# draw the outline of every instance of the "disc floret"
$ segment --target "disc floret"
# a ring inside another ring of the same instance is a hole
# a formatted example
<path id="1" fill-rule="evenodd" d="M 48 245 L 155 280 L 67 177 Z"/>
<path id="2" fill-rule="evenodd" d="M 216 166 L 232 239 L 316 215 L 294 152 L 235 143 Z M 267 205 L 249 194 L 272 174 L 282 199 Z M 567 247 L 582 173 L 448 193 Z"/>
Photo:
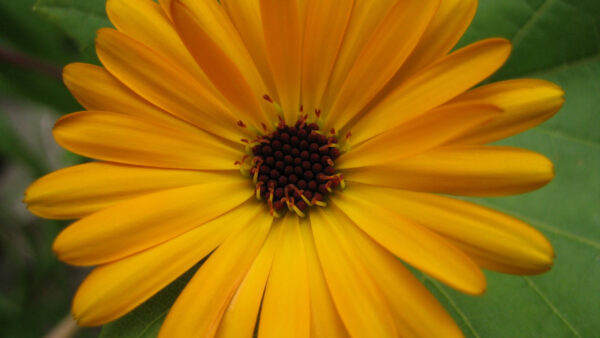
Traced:
<path id="1" fill-rule="evenodd" d="M 327 196 L 332 193 L 334 188 L 344 185 L 343 176 L 335 170 L 335 161 L 340 155 L 337 138 L 333 130 L 327 135 L 322 132 L 316 123 L 307 123 L 305 117 L 290 126 L 281 121 L 275 131 L 268 135 L 259 137 L 253 144 L 251 149 L 253 165 L 250 172 L 256 187 L 256 197 L 261 200 L 265 200 L 272 215 L 278 216 L 287 210 L 294 212 L 300 216 L 304 216 L 304 212 L 311 206 L 326 206 Z"/>

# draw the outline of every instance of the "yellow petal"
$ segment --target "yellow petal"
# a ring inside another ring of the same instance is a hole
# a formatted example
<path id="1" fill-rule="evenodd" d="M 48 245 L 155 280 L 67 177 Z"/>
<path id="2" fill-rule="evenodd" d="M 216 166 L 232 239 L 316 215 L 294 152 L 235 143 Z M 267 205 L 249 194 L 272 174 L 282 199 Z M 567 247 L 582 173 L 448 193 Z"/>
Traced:
<path id="1" fill-rule="evenodd" d="M 440 58 L 446 55 L 455 45 L 469 26 L 476 12 L 477 6 L 477 0 L 442 0 L 440 6 L 420 40 L 418 44 L 404 64 L 391 84 L 394 87 L 402 82 L 402 80 Z"/>
<path id="2" fill-rule="evenodd" d="M 301 20 L 299 6 L 299 0 L 282 1 L 278 0 L 260 0 L 260 6 L 268 60 L 270 65 L 277 90 L 285 121 L 289 124 L 295 123 L 298 117 L 300 105 L 302 41 Z"/>
<path id="3" fill-rule="evenodd" d="M 355 122 L 347 127 L 351 129 L 354 142 L 358 143 L 382 133 L 391 128 L 396 126 L 446 102 L 485 79 L 499 68 L 506 61 L 511 49 L 510 42 L 504 39 L 495 38 L 481 41 L 470 45 L 452 53 L 413 75 L 392 91 L 385 99 Z"/>
<path id="4" fill-rule="evenodd" d="M 476 100 L 498 106 L 505 112 L 484 125 L 458 137 L 452 144 L 479 144 L 490 143 L 519 133 L 529 129 L 543 122 L 553 116 L 561 107 L 564 102 L 564 91 L 554 84 L 543 80 L 531 79 L 518 79 L 498 82 L 480 87 L 466 93 L 456 98 L 455 102 L 462 102 L 466 100 Z"/>
<path id="5" fill-rule="evenodd" d="M 109 18 L 112 23 L 118 30 L 150 48 L 157 53 L 168 59 L 180 68 L 193 75 L 193 77 L 214 93 L 217 92 L 208 78 L 196 63 L 182 42 L 180 37 L 174 28 L 168 17 L 163 11 L 160 5 L 153 1 L 149 0 L 108 0 L 106 6 L 106 11 Z"/>
<path id="6" fill-rule="evenodd" d="M 261 109 L 258 101 L 266 92 L 259 74 L 251 57 L 245 47 L 234 26 L 221 5 L 215 1 L 201 1 L 179 0 L 172 5 L 172 14 L 174 22 L 184 42 L 196 61 L 240 116 L 247 117 L 249 124 L 253 126 L 255 130 L 260 130 L 262 124 L 267 124 L 270 119 Z"/>
<path id="7" fill-rule="evenodd" d="M 110 29 L 100 29 L 96 41 L 96 50 L 100 60 L 110 73 L 138 94 L 150 102 L 170 113 L 207 131 L 236 142 L 245 135 L 251 135 L 247 128 L 240 128 L 237 123 L 239 121 L 212 93 L 185 70 L 181 69 L 175 64 L 142 44 L 117 31 Z"/>
<path id="8" fill-rule="evenodd" d="M 302 102 L 305 112 L 312 115 L 316 110 L 321 108 L 320 103 L 335 63 L 354 4 L 354 0 L 344 1 L 331 1 L 309 0 L 306 27 L 303 45 L 302 78 Z"/>
<path id="9" fill-rule="evenodd" d="M 379 197 L 376 190 L 371 190 L 363 185 L 349 186 L 339 197 L 335 199 L 335 204 L 360 228 L 382 246 L 407 263 L 460 291 L 471 294 L 482 294 L 485 290 L 485 277 L 475 263 L 468 258 L 465 254 L 448 243 L 440 236 L 394 211 L 395 209 L 384 207 L 373 201 L 378 201 Z"/>
<path id="10" fill-rule="evenodd" d="M 462 337 L 460 330 L 453 320 L 445 310 L 421 283 L 402 263 L 391 254 L 358 229 L 352 224 L 348 224 L 345 233 L 347 237 L 355 243 L 356 248 L 363 256 L 370 274 L 383 292 L 390 305 L 400 336 L 419 337 Z M 344 214 L 339 216 L 345 218 Z"/>
<path id="11" fill-rule="evenodd" d="M 252 188 L 248 186 L 248 180 L 240 176 L 240 180 L 223 183 L 210 183 L 168 190 L 131 199 L 102 210 L 78 221 L 69 226 L 60 233 L 55 240 L 53 250 L 62 261 L 75 265 L 97 265 L 113 261 L 140 251 L 166 241 L 224 214 L 238 206 L 251 197 L 253 193 Z"/>
<path id="12" fill-rule="evenodd" d="M 499 196 L 523 193 L 540 188 L 549 182 L 554 177 L 553 164 L 545 157 L 536 153 L 521 149 L 508 147 L 476 146 L 464 146 L 462 147 L 442 148 L 434 150 L 390 164 L 346 170 L 345 175 L 349 181 L 416 191 L 443 193 L 468 196 Z"/>
<path id="13" fill-rule="evenodd" d="M 170 18 L 171 18 L 171 9 L 170 11 L 172 0 L 158 0 L 158 2 L 160 5 L 164 13 Z"/>
<path id="14" fill-rule="evenodd" d="M 342 322 L 334 303 L 328 288 L 317 253 L 312 232 L 311 225 L 306 221 L 300 225 L 300 230 L 306 254 L 308 274 L 309 291 L 310 297 L 311 314 L 310 337 L 321 338 L 349 337 L 349 336 Z"/>
<path id="15" fill-rule="evenodd" d="M 282 234 L 273 262 L 265 292 L 261 312 L 258 333 L 258 337 L 262 338 L 297 337 L 310 337 L 310 308 L 306 261 L 303 243 L 299 227 L 299 218 L 294 214 L 288 213 L 282 221 Z"/>
<path id="16" fill-rule="evenodd" d="M 224 315 L 220 325 L 217 337 L 244 338 L 250 338 L 254 337 L 256 323 L 268 278 L 270 273 L 273 260 L 277 248 L 280 242 L 282 229 L 282 225 L 277 223 L 272 226 L 272 230 L 249 270 L 232 299 Z"/>
<path id="17" fill-rule="evenodd" d="M 371 36 L 379 24 L 391 9 L 398 1 L 396 0 L 380 0 L 376 1 L 368 0 L 355 0 L 351 16 L 347 26 L 344 38 L 330 79 L 320 107 L 324 115 L 328 114 L 335 101 L 341 89 L 357 58 Z"/>
<path id="18" fill-rule="evenodd" d="M 277 101 L 278 99 L 273 78 L 267 58 L 266 49 L 265 38 L 263 30 L 259 1 L 220 0 L 220 2 L 223 6 L 237 30 L 244 43 L 247 50 L 251 54 L 256 66 L 262 77 L 267 90 L 267 94 Z"/>
<path id="19" fill-rule="evenodd" d="M 130 90 L 115 78 L 103 68 L 93 65 L 81 63 L 73 63 L 66 66 L 63 70 L 63 80 L 70 91 L 80 104 L 88 110 L 109 111 L 161 122 L 172 125 L 177 128 L 192 129 L 197 129 L 197 128 L 167 113 L 143 99 Z"/>
<path id="20" fill-rule="evenodd" d="M 393 162 L 427 151 L 457 137 L 491 119 L 500 115 L 500 109 L 494 106 L 475 101 L 469 101 L 456 104 L 445 105 L 437 108 L 369 140 L 351 149 L 336 161 L 336 166 L 341 169 L 369 166 Z M 348 140 L 352 144 L 352 136 Z"/>
<path id="21" fill-rule="evenodd" d="M 24 202 L 28 204 L 28 209 L 33 213 L 42 217 L 56 219 L 73 219 L 80 218 L 124 200 L 159 191 L 197 184 L 230 180 L 233 175 L 239 175 L 238 171 L 217 173 L 196 171 L 159 169 L 127 166 L 110 163 L 92 162 L 63 169 L 56 171 L 37 180 L 26 190 Z"/>
<path id="22" fill-rule="evenodd" d="M 229 236 L 248 224 L 250 217 L 254 216 L 259 210 L 255 204 L 246 204 L 214 220 L 161 244 L 139 253 L 94 269 L 81 285 L 75 296 L 73 303 L 73 313 L 79 324 L 87 326 L 97 326 L 118 318 L 130 311 L 159 291 L 202 259 L 218 246 Z"/>
<path id="23" fill-rule="evenodd" d="M 155 123 L 151 121 L 108 112 L 87 111 L 69 114 L 58 120 L 54 128 L 53 133 L 57 142 L 66 149 L 85 156 L 108 161 L 137 165 L 167 168 L 219 170 L 236 170 L 235 162 L 240 159 L 242 152 L 225 145 L 222 141 L 198 129 L 193 131 L 182 129 L 175 129 L 168 125 Z"/>
<path id="24" fill-rule="evenodd" d="M 499 271 L 523 274 L 539 273 L 547 270 L 551 267 L 553 258 L 553 249 L 549 242 L 541 233 L 520 220 L 487 208 L 467 202 L 446 197 L 370 186 L 362 188 L 378 196 L 378 202 L 383 206 L 390 208 L 444 236 L 472 257 L 479 263 L 488 262 L 483 267 L 496 270 L 505 267 Z"/>
<path id="25" fill-rule="evenodd" d="M 272 217 L 261 208 L 259 213 L 252 219 L 246 217 L 245 222 L 251 221 L 245 228 L 229 237 L 209 258 L 198 271 L 179 296 L 167 316 L 159 333 L 159 337 L 185 337 L 199 335 L 210 337 L 214 336 L 217 330 L 221 319 L 230 301 L 264 243 L 272 223 Z"/>
<path id="26" fill-rule="evenodd" d="M 371 278 L 360 253 L 352 242 L 348 240 L 345 232 L 348 225 L 344 220 L 339 218 L 329 210 L 315 209 L 310 215 L 316 248 L 330 292 L 342 320 L 351 336 L 360 337 L 394 337 L 398 336 L 390 309 L 383 293 Z"/>
<path id="27" fill-rule="evenodd" d="M 396 3 L 378 25 L 358 56 L 337 96 L 336 101 L 326 116 L 324 129 L 328 130 L 332 127 L 338 129 L 344 126 L 347 122 L 364 108 L 396 73 L 416 45 L 439 6 L 439 0 L 424 1 L 420 0 L 404 0 Z"/>

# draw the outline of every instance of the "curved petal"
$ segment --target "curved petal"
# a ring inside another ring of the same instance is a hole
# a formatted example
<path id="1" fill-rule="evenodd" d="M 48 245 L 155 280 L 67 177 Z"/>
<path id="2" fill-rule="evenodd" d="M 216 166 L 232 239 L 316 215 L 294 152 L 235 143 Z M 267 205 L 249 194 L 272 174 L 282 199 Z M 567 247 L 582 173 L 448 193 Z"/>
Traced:
<path id="1" fill-rule="evenodd" d="M 477 42 L 454 52 L 415 74 L 409 78 L 396 88 L 384 99 L 372 109 L 347 126 L 352 132 L 354 142 L 359 143 L 384 132 L 394 127 L 450 100 L 483 80 L 496 71 L 508 58 L 511 48 L 510 42 L 504 39 L 496 38 Z M 337 126 L 338 130 L 343 126 Z"/>
<path id="2" fill-rule="evenodd" d="M 91 326 L 101 325 L 118 318 L 135 308 L 192 267 L 217 247 L 232 233 L 236 233 L 242 227 L 248 226 L 250 218 L 256 214 L 258 208 L 255 204 L 249 203 L 243 205 L 216 219 L 170 240 L 164 243 L 123 259 L 98 267 L 91 272 L 78 289 L 73 302 L 73 314 L 80 325 Z"/>
<path id="3" fill-rule="evenodd" d="M 390 83 L 394 87 L 398 84 L 411 75 L 440 58 L 446 55 L 455 45 L 469 26 L 476 12 L 477 6 L 477 0 L 442 0 L 437 11 L 419 42 L 398 73 Z"/>
<path id="4" fill-rule="evenodd" d="M 258 338 L 271 337 L 275 338 L 284 337 L 310 337 L 310 314 L 309 291 L 306 261 L 303 242 L 300 232 L 299 218 L 294 214 L 288 213 L 281 222 L 282 234 L 272 265 L 263 300 L 258 331 Z M 281 316 L 283 311 L 285 315 Z"/>
<path id="5" fill-rule="evenodd" d="M 160 5 L 164 13 L 170 18 L 171 18 L 171 6 L 172 0 L 158 0 L 158 2 Z"/>
<path id="6" fill-rule="evenodd" d="M 261 248 L 269 232 L 273 219 L 262 208 L 257 208 L 258 212 L 245 228 L 229 237 L 207 260 L 184 289 L 169 312 L 159 332 L 159 337 L 186 337 L 193 333 L 199 333 L 211 337 L 216 333 L 221 319 L 229 303 Z"/>
<path id="7" fill-rule="evenodd" d="M 334 303 L 326 281 L 323 272 L 317 253 L 312 232 L 311 226 L 307 221 L 300 225 L 300 230 L 306 253 L 311 313 L 310 337 L 321 338 L 350 337 L 342 322 Z"/>
<path id="8" fill-rule="evenodd" d="M 95 65 L 80 63 L 72 63 L 64 67 L 63 72 L 63 81 L 70 91 L 80 104 L 88 110 L 93 110 L 114 112 L 141 118 L 158 121 L 162 123 L 173 125 L 173 127 L 195 130 L 198 128 L 167 113 L 140 97 L 125 86 L 103 68 Z"/>
<path id="9" fill-rule="evenodd" d="M 352 240 L 367 262 L 366 266 L 370 274 L 384 293 L 395 318 L 395 323 L 401 336 L 418 337 L 462 337 L 462 333 L 454 321 L 445 310 L 421 283 L 400 261 L 366 235 L 351 224 L 345 232 L 348 239 Z"/>
<path id="10" fill-rule="evenodd" d="M 518 79 L 498 82 L 486 85 L 472 90 L 456 98 L 453 102 L 461 102 L 475 100 L 495 105 L 501 108 L 505 112 L 491 121 L 456 138 L 450 144 L 482 144 L 494 142 L 525 131 L 549 119 L 561 108 L 564 101 L 564 91 L 554 84 L 543 80 L 531 79 Z"/>
<path id="11" fill-rule="evenodd" d="M 552 180 L 554 173 L 552 163 L 545 157 L 539 154 L 521 149 L 508 147 L 476 146 L 466 146 L 462 147 L 441 148 L 391 164 L 345 170 L 345 176 L 350 181 L 417 191 L 443 193 L 468 196 L 499 196 L 523 193 L 540 188 Z"/>
<path id="12" fill-rule="evenodd" d="M 308 7 L 306 29 L 304 35 L 302 69 L 302 104 L 306 112 L 311 114 L 321 108 L 320 103 L 333 69 L 354 5 L 354 0 L 337 2 L 333 1 L 309 0 Z"/>
<path id="13" fill-rule="evenodd" d="M 357 58 L 373 34 L 378 25 L 399 0 L 380 0 L 376 1 L 368 0 L 355 0 L 351 16 L 347 25 L 346 31 L 329 82 L 321 103 L 321 110 L 324 116 L 329 112 L 342 88 Z"/>
<path id="14" fill-rule="evenodd" d="M 348 225 L 329 210 L 316 209 L 310 214 L 316 248 L 330 292 L 342 320 L 351 336 L 362 337 L 397 337 L 398 335 L 390 309 L 383 293 L 371 278 L 360 254 L 356 249 L 355 244 L 348 240 L 345 232 Z"/>
<path id="15" fill-rule="evenodd" d="M 300 105 L 301 69 L 302 47 L 302 23 L 305 18 L 301 17 L 301 13 L 299 0 L 282 1 L 278 0 L 260 0 L 260 7 L 266 46 L 267 55 L 283 112 L 283 118 L 289 124 L 295 123 L 298 117 Z"/>
<path id="16" fill-rule="evenodd" d="M 167 59 L 175 63 L 179 67 L 194 76 L 193 77 L 214 93 L 217 93 L 212 83 L 196 63 L 182 42 L 180 37 L 174 28 L 168 17 L 163 11 L 160 5 L 151 0 L 108 0 L 106 4 L 106 11 L 109 18 L 112 23 L 118 30 L 150 48 Z"/>
<path id="17" fill-rule="evenodd" d="M 204 86 L 188 73 L 167 59 L 158 54 L 144 45 L 113 29 L 100 29 L 96 41 L 96 49 L 98 57 L 108 71 L 123 83 L 145 99 L 168 112 L 205 130 L 235 142 L 239 142 L 241 137 L 252 135 L 248 129 L 238 127 L 238 119 Z"/>
<path id="18" fill-rule="evenodd" d="M 57 121 L 53 131 L 54 137 L 59 144 L 65 148 L 81 155 L 102 160 L 137 165 L 167 168 L 216 170 L 236 170 L 235 162 L 242 156 L 242 152 L 225 145 L 222 141 L 197 129 L 193 131 L 175 128 L 171 126 L 157 123 L 151 121 L 108 112 L 88 111 L 65 115 Z"/>
<path id="19" fill-rule="evenodd" d="M 256 130 L 260 130 L 262 124 L 268 124 L 270 118 L 260 109 L 259 100 L 266 92 L 259 74 L 250 55 L 245 48 L 241 39 L 222 6 L 217 1 L 202 1 L 176 0 L 172 6 L 172 17 L 181 37 L 196 61 L 235 110 L 238 115 L 247 117 L 249 123 Z"/>
<path id="20" fill-rule="evenodd" d="M 393 162 L 430 150 L 471 130 L 499 115 L 501 110 L 494 106 L 475 101 L 445 105 L 421 115 L 416 118 L 371 139 L 351 149 L 336 160 L 336 166 L 340 169 L 345 169 L 375 165 Z M 347 141 L 352 144 L 352 136 Z"/>
<path id="21" fill-rule="evenodd" d="M 438 279 L 448 285 L 462 292 L 475 295 L 482 294 L 485 290 L 485 278 L 478 266 L 459 250 L 451 245 L 438 235 L 424 227 L 399 214 L 392 209 L 384 207 L 374 201 L 379 200 L 376 190 L 370 190 L 366 187 L 358 185 L 350 186 L 334 200 L 334 204 L 340 208 L 354 223 L 377 242 L 396 256 L 416 268 Z"/>
<path id="22" fill-rule="evenodd" d="M 263 28 L 259 1 L 220 0 L 221 3 L 245 44 L 246 48 L 251 55 L 267 89 L 267 93 L 278 102 L 277 92 L 267 58 L 265 38 Z"/>
<path id="23" fill-rule="evenodd" d="M 522 221 L 499 212 L 464 201 L 436 195 L 419 193 L 370 186 L 366 186 L 361 189 L 377 197 L 378 203 L 388 208 L 392 208 L 401 214 L 417 222 L 442 235 L 468 254 L 479 263 L 487 263 L 482 267 L 505 272 L 523 274 L 531 274 L 540 273 L 547 270 L 551 267 L 554 255 L 552 247 L 544 235 Z"/>
<path id="24" fill-rule="evenodd" d="M 28 209 L 33 213 L 42 217 L 54 219 L 73 219 L 80 218 L 125 200 L 154 192 L 186 186 L 212 182 L 235 180 L 235 176 L 239 176 L 239 172 L 211 172 L 159 169 L 128 166 L 110 163 L 92 162 L 61 169 L 43 177 L 34 182 L 26 191 L 24 202 L 28 204 Z"/>
<path id="25" fill-rule="evenodd" d="M 439 6 L 439 0 L 424 1 L 420 0 L 404 0 L 396 3 L 378 25 L 354 63 L 344 83 L 337 94 L 335 102 L 326 116 L 324 129 L 328 130 L 332 127 L 337 129 L 344 125 L 367 105 L 394 75 L 398 70 L 416 45 Z"/>
<path id="26" fill-rule="evenodd" d="M 270 233 L 248 272 L 241 283 L 224 314 L 216 336 L 222 338 L 228 337 L 233 338 L 252 338 L 254 335 L 260 308 L 269 275 L 276 250 L 280 242 L 282 229 L 281 224 L 274 223 Z"/>
<path id="27" fill-rule="evenodd" d="M 97 212 L 70 225 L 59 234 L 55 240 L 53 248 L 59 259 L 70 264 L 87 266 L 108 263 L 164 242 L 228 212 L 252 197 L 253 191 L 248 185 L 248 180 L 240 176 L 239 180 L 229 182 L 204 184 L 174 189 L 155 193 L 128 200 Z"/>

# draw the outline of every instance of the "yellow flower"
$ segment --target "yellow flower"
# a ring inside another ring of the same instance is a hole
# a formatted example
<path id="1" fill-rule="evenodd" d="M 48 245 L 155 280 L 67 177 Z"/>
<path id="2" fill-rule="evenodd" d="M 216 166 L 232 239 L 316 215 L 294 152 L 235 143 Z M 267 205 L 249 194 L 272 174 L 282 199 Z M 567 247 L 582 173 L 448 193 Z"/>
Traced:
<path id="1" fill-rule="evenodd" d="M 108 0 L 107 12 L 116 29 L 100 29 L 95 49 L 104 67 L 75 63 L 64 68 L 64 82 L 87 111 L 67 115 L 58 121 L 53 133 L 58 143 L 75 153 L 100 160 L 60 170 L 36 181 L 25 194 L 31 212 L 52 219 L 79 219 L 58 235 L 53 248 L 63 262 L 80 266 L 96 266 L 77 292 L 72 312 L 81 325 L 101 325 L 127 314 L 208 255 L 207 259 L 175 302 L 160 331 L 163 337 L 205 336 L 252 337 L 256 325 L 259 337 L 326 337 L 461 336 L 460 330 L 438 302 L 406 268 L 405 263 L 462 292 L 477 295 L 486 290 L 482 268 L 513 274 L 538 274 L 551 268 L 553 249 L 543 235 L 517 219 L 442 194 L 469 196 L 499 196 L 523 193 L 543 186 L 553 178 L 552 162 L 539 154 L 509 147 L 484 145 L 529 129 L 551 117 L 563 104 L 563 92 L 555 85 L 541 80 L 523 79 L 489 84 L 470 89 L 496 71 L 508 58 L 511 43 L 496 37 L 450 52 L 474 16 L 477 0 L 247 0 L 161 0 Z"/>

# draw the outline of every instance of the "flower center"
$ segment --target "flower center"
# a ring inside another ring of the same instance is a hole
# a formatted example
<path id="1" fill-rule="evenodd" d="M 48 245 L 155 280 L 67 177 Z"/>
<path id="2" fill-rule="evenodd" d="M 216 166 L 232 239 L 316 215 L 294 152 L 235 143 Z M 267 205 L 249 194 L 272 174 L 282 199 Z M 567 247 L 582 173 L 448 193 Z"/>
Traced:
<path id="1" fill-rule="evenodd" d="M 278 127 L 272 134 L 260 137 L 252 150 L 254 157 L 254 165 L 250 171 L 256 185 L 256 197 L 266 201 L 272 214 L 276 216 L 287 209 L 296 213 L 300 216 L 304 216 L 304 211 L 311 206 L 326 206 L 326 197 L 337 187 L 344 184 L 342 175 L 336 172 L 334 162 L 340 155 L 336 137 L 332 135 L 327 136 L 322 133 L 316 123 L 306 124 L 305 119 L 301 119 L 292 126 L 280 123 Z"/>

